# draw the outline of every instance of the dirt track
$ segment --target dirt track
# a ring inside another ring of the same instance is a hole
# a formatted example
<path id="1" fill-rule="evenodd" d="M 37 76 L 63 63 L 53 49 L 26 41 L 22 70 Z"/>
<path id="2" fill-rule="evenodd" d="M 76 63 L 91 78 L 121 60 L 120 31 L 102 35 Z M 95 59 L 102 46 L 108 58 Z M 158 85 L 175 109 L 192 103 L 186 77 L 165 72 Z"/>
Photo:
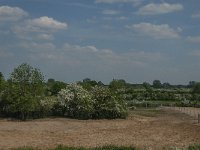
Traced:
<path id="1" fill-rule="evenodd" d="M 52 119 L 42 119 L 24 122 L 14 121 L 8 121 L 4 119 L 0 120 L 0 148 L 6 149 L 11 148 L 25 146 L 30 146 L 42 148 L 49 148 L 61 144 L 69 146 L 74 146 L 78 147 L 82 146 L 87 147 L 93 147 L 105 145 L 126 145 L 140 147 L 138 148 L 150 147 L 154 149 L 162 149 L 162 147 L 183 147 L 191 144 L 200 143 L 200 125 L 193 121 L 190 117 L 183 114 L 180 114 L 174 111 L 164 110 L 162 111 L 155 112 L 138 111 L 132 112 L 130 116 L 127 120 L 89 120 L 85 121 L 60 118 Z"/>

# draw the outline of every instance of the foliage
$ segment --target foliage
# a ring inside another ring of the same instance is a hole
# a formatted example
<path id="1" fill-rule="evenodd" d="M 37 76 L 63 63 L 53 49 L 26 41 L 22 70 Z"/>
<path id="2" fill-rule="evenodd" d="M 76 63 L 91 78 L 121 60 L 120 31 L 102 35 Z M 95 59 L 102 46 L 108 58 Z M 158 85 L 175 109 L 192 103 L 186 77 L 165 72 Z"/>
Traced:
<path id="1" fill-rule="evenodd" d="M 195 94 L 200 94 L 200 83 L 196 83 L 193 87 L 192 89 L 192 93 Z"/>
<path id="2" fill-rule="evenodd" d="M 23 120 L 26 120 L 35 110 L 38 106 L 39 100 L 43 95 L 43 83 L 44 79 L 42 73 L 37 69 L 25 63 L 23 64 L 22 64 L 16 68 L 14 70 L 11 75 L 6 88 L 2 95 L 2 99 L 1 103 L 3 104 L 1 110 L 5 115 L 17 117 Z"/>
<path id="3" fill-rule="evenodd" d="M 91 118 L 94 111 L 93 106 L 94 100 L 93 102 L 92 97 L 90 93 L 81 86 L 75 83 L 74 83 L 66 86 L 66 88 L 61 90 L 58 95 L 58 106 L 60 106 L 61 110 L 63 115 L 74 118 L 86 119 Z"/>
<path id="4" fill-rule="evenodd" d="M 108 88 L 101 86 L 95 86 L 92 90 L 92 96 L 95 101 L 94 106 L 95 111 L 94 116 L 94 118 L 99 118 L 97 119 L 104 118 L 110 119 L 119 118 L 126 118 L 127 114 L 127 109 L 125 101 L 121 98 L 111 92 Z"/>
<path id="5" fill-rule="evenodd" d="M 161 80 L 154 80 L 153 83 L 153 87 L 156 88 L 161 88 L 162 86 L 162 85 L 160 81 Z"/>
<path id="6" fill-rule="evenodd" d="M 189 146 L 188 149 L 189 150 L 200 150 L 200 145 L 191 145 L 193 146 Z"/>
<path id="7" fill-rule="evenodd" d="M 3 75 L 0 71 L 0 95 L 1 93 L 5 87 L 5 80 Z"/>
<path id="8" fill-rule="evenodd" d="M 55 95 L 53 96 L 57 95 L 60 90 L 66 87 L 66 83 L 60 81 L 56 81 L 53 79 L 48 79 L 47 86 L 47 94 L 45 95 L 50 95 L 52 96 Z"/>
<path id="9" fill-rule="evenodd" d="M 35 111 L 37 112 L 38 116 L 38 118 L 49 116 L 53 115 L 53 111 L 56 103 L 57 103 L 57 98 L 53 96 L 49 97 L 44 97 L 44 98 L 39 100 L 39 105 Z"/>
<path id="10" fill-rule="evenodd" d="M 93 89 L 91 88 L 97 85 L 102 84 L 102 82 L 98 82 L 98 84 L 95 80 L 91 80 L 90 78 L 87 78 L 83 79 L 83 81 L 78 83 L 79 84 L 84 88 L 84 89 L 89 90 Z"/>
<path id="11" fill-rule="evenodd" d="M 126 86 L 127 85 L 125 80 L 121 79 L 114 79 L 110 82 L 109 87 L 112 91 L 114 91 L 118 89 L 125 88 Z"/>
<path id="12" fill-rule="evenodd" d="M 84 119 L 94 118 L 95 119 L 105 118 L 109 119 L 118 118 L 125 118 L 127 115 L 127 111 L 125 102 L 121 99 L 115 95 L 112 94 L 108 88 L 101 86 L 94 86 L 90 92 L 86 90 L 81 86 L 75 83 L 76 84 L 68 84 L 66 88 L 61 90 L 58 95 L 58 101 L 57 110 L 60 111 L 60 114 L 75 118 Z"/>

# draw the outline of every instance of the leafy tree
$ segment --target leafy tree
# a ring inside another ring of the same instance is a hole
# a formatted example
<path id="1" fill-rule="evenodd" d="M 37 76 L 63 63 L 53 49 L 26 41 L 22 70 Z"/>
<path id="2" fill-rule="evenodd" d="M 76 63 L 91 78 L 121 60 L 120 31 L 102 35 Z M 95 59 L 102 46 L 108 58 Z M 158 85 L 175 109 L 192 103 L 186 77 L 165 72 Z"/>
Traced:
<path id="1" fill-rule="evenodd" d="M 83 88 L 87 90 L 91 90 L 92 88 L 93 87 L 99 84 L 94 80 L 89 79 L 91 78 L 85 78 L 85 80 L 84 78 L 82 82 L 79 82 L 79 83 Z"/>
<path id="2" fill-rule="evenodd" d="M 197 82 L 195 81 L 189 81 L 188 87 L 190 88 L 194 88 L 194 87 Z"/>
<path id="3" fill-rule="evenodd" d="M 153 83 L 153 87 L 156 88 L 161 88 L 162 86 L 162 85 L 160 81 L 161 80 L 154 80 Z"/>
<path id="4" fill-rule="evenodd" d="M 167 89 L 171 87 L 170 83 L 166 82 L 164 83 L 163 83 L 162 87 L 163 85 L 163 88 Z"/>
<path id="5" fill-rule="evenodd" d="M 114 91 L 118 89 L 125 88 L 126 86 L 127 85 L 125 80 L 121 79 L 114 79 L 110 82 L 109 87 L 110 89 Z"/>
<path id="6" fill-rule="evenodd" d="M 195 94 L 200 94 L 200 82 L 199 82 L 195 84 L 192 90 L 192 93 Z"/>
<path id="7" fill-rule="evenodd" d="M 47 89 L 51 96 L 52 95 L 57 95 L 60 90 L 65 88 L 66 87 L 66 83 L 60 81 L 56 81 L 53 79 L 48 79 L 47 85 Z"/>
<path id="8" fill-rule="evenodd" d="M 9 85 L 4 93 L 4 99 L 7 103 L 8 104 L 3 107 L 8 109 L 6 109 L 6 110 L 11 113 L 23 120 L 26 120 L 30 115 L 35 110 L 38 105 L 39 99 L 43 96 L 44 90 L 44 78 L 42 74 L 39 69 L 34 68 L 31 66 L 25 63 L 24 63 L 22 64 L 16 68 L 14 70 L 11 74 L 9 81 Z"/>
<path id="9" fill-rule="evenodd" d="M 5 82 L 3 74 L 0 72 L 0 94 L 1 92 L 5 87 Z"/>

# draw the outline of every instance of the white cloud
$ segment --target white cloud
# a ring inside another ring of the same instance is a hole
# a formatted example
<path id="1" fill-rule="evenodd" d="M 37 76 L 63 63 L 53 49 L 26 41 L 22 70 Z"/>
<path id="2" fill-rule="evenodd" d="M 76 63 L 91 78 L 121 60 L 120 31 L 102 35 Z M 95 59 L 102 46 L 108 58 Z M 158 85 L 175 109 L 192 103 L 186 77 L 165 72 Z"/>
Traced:
<path id="1" fill-rule="evenodd" d="M 105 3 L 109 4 L 122 3 L 133 3 L 134 5 L 138 5 L 144 0 L 96 0 L 95 3 Z"/>
<path id="2" fill-rule="evenodd" d="M 28 21 L 28 23 L 30 26 L 44 28 L 59 30 L 60 29 L 66 29 L 67 27 L 67 23 L 56 21 L 58 20 L 54 20 L 54 19 L 47 16 L 45 16 L 31 20 Z"/>
<path id="3" fill-rule="evenodd" d="M 194 18 L 200 18 L 200 12 L 194 14 L 193 13 L 191 17 Z"/>
<path id="4" fill-rule="evenodd" d="M 200 43 L 200 36 L 188 36 L 187 39 L 187 41 L 195 43 Z"/>
<path id="5" fill-rule="evenodd" d="M 130 26 L 126 26 L 130 29 L 134 29 L 133 30 L 141 35 L 152 37 L 156 39 L 172 39 L 181 37 L 179 35 L 179 33 L 181 31 L 177 30 L 179 29 L 175 30 L 172 28 L 167 24 L 155 25 L 156 24 L 146 23 L 140 23 L 138 24 L 134 24 Z"/>
<path id="6" fill-rule="evenodd" d="M 104 10 L 103 9 L 102 14 L 107 15 L 116 15 L 120 13 L 119 11 L 113 10 Z"/>
<path id="7" fill-rule="evenodd" d="M 60 22 L 52 18 L 45 16 L 42 17 L 34 19 L 24 20 L 26 21 L 16 24 L 13 28 L 12 26 L 12 30 L 16 35 L 18 37 L 25 40 L 53 40 L 54 38 L 54 33 L 59 30 L 63 30 L 67 29 L 68 26 L 67 23 L 63 22 Z"/>
<path id="8" fill-rule="evenodd" d="M 183 10 L 184 8 L 182 4 L 171 4 L 167 3 L 157 4 L 152 3 L 148 4 L 140 8 L 137 13 L 141 15 L 156 15 L 169 13 L 177 11 Z"/>
<path id="9" fill-rule="evenodd" d="M 28 15 L 29 14 L 20 8 L 16 7 L 4 6 L 0 6 L 0 21 L 16 21 Z"/>

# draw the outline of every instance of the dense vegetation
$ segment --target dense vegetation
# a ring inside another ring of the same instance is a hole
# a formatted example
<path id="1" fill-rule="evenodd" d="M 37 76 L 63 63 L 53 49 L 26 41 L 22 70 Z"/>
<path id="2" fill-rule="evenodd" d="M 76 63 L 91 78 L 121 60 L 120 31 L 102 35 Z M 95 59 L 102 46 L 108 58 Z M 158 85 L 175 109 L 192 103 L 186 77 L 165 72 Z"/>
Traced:
<path id="1" fill-rule="evenodd" d="M 104 85 L 101 81 L 98 82 L 87 78 L 76 83 L 68 84 L 60 81 L 56 81 L 53 79 L 49 79 L 45 82 L 43 75 L 40 70 L 25 63 L 14 69 L 9 78 L 6 80 L 0 71 L 0 115 L 6 117 L 13 117 L 25 120 L 31 118 L 39 118 L 47 116 L 57 115 L 65 117 L 69 117 L 81 119 L 100 119 L 105 118 L 109 119 L 118 118 L 125 118 L 127 115 L 127 105 L 129 108 L 138 107 L 155 107 L 163 105 L 172 106 L 171 105 L 200 107 L 200 83 L 192 81 L 187 85 L 171 85 L 168 83 L 162 83 L 158 80 L 153 81 L 152 85 L 146 82 L 142 84 L 131 84 L 122 79 L 113 79 L 108 85 Z"/>

